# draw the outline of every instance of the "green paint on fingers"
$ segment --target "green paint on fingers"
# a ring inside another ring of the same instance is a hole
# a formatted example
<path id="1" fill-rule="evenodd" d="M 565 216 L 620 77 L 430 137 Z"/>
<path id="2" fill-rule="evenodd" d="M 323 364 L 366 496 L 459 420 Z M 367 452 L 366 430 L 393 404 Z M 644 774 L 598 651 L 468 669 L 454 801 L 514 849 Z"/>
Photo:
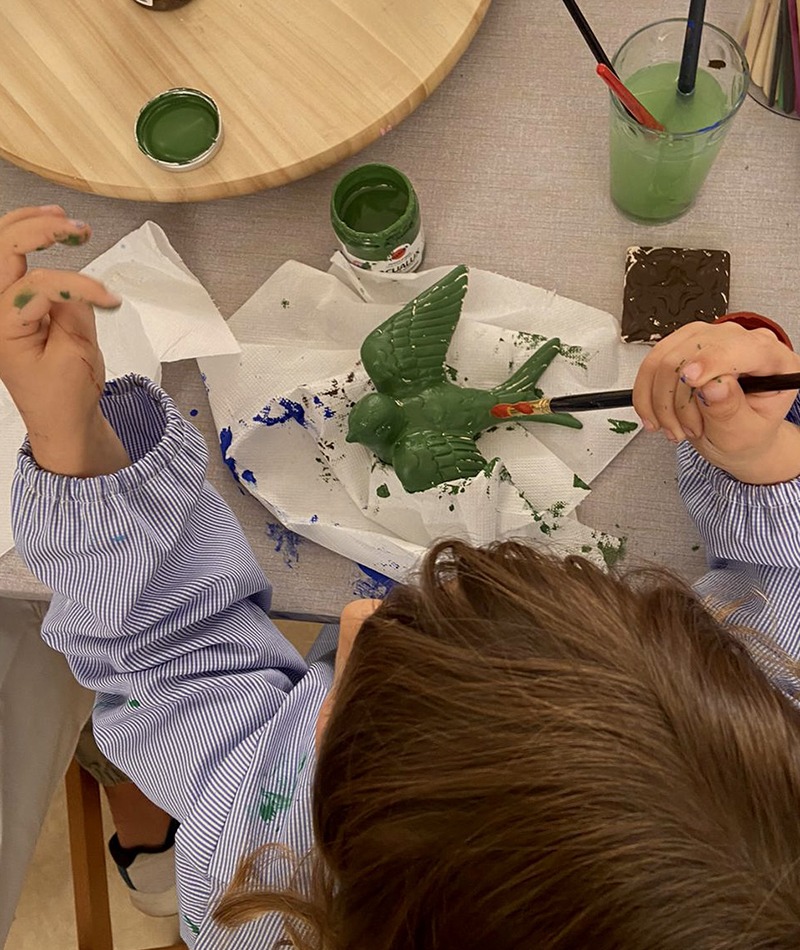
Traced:
<path id="1" fill-rule="evenodd" d="M 57 242 L 66 246 L 77 246 L 83 244 L 89 235 L 83 234 L 57 234 L 53 236 Z"/>
<path id="2" fill-rule="evenodd" d="M 17 309 L 22 310 L 34 297 L 34 292 L 24 292 L 17 295 L 14 299 L 13 304 Z"/>
<path id="3" fill-rule="evenodd" d="M 60 295 L 64 300 L 68 300 L 71 299 L 71 295 L 69 291 L 62 291 L 61 290 Z"/>

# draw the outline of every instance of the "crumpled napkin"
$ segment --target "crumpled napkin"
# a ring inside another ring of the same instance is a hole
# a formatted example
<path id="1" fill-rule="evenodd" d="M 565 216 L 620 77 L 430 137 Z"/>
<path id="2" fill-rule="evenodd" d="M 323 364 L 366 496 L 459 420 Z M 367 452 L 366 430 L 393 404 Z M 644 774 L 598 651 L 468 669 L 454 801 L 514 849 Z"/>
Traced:
<path id="1" fill-rule="evenodd" d="M 185 265 L 159 226 L 149 221 L 127 235 L 87 266 L 82 272 L 102 281 L 124 300 L 118 311 L 97 311 L 98 339 L 105 358 L 106 378 L 110 379 L 132 372 L 140 373 L 158 382 L 161 377 L 161 363 L 217 354 L 239 354 L 239 345 L 207 292 Z M 10 486 L 18 450 L 26 431 L 6 388 L 0 383 L 0 551 L 0 555 L 13 547 L 10 519 Z"/>
<path id="2" fill-rule="evenodd" d="M 373 388 L 358 358 L 365 335 L 451 269 L 442 267 L 410 275 L 380 275 L 354 271 L 337 252 L 327 274 L 290 260 L 277 270 L 228 323 L 243 347 L 240 356 L 200 358 L 224 458 L 235 477 L 289 529 L 394 579 L 403 579 L 434 539 L 457 536 L 480 544 L 507 537 L 527 538 L 561 554 L 573 552 L 609 562 L 619 555 L 621 542 L 580 523 L 574 513 L 592 481 L 635 434 L 633 409 L 581 414 L 584 430 L 510 421 L 480 435 L 478 445 L 488 464 L 480 475 L 411 495 L 404 491 L 392 468 L 383 464 L 363 445 L 345 443 L 349 407 Z M 481 270 L 471 270 L 464 308 L 446 360 L 454 382 L 489 389 L 506 379 L 551 335 L 561 338 L 561 352 L 538 384 L 548 396 L 630 387 L 643 354 L 620 343 L 617 324 L 609 314 L 532 286 Z"/>

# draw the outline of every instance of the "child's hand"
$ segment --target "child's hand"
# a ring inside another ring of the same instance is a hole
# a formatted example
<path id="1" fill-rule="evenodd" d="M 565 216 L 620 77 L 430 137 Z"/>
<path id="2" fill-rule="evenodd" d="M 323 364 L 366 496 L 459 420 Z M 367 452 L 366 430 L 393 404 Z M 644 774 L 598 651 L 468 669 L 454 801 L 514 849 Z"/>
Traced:
<path id="1" fill-rule="evenodd" d="M 104 428 L 98 405 L 104 382 L 103 358 L 97 344 L 92 304 L 113 309 L 121 301 L 93 279 L 76 273 L 48 270 L 27 270 L 25 254 L 57 243 L 80 244 L 89 238 L 89 226 L 67 219 L 61 208 L 25 208 L 0 217 L 0 376 L 26 423 L 35 457 L 41 466 L 72 475 L 70 460 Z"/>
<path id="2" fill-rule="evenodd" d="M 748 330 L 732 322 L 716 325 L 693 323 L 683 327 L 656 345 L 641 365 L 634 388 L 634 405 L 648 431 L 662 430 L 672 442 L 687 438 L 707 460 L 745 482 L 764 484 L 790 480 L 800 474 L 800 429 L 784 419 L 796 396 L 797 390 L 774 393 L 744 394 L 735 379 L 740 375 L 770 375 L 800 371 L 800 359 L 768 329 Z"/>

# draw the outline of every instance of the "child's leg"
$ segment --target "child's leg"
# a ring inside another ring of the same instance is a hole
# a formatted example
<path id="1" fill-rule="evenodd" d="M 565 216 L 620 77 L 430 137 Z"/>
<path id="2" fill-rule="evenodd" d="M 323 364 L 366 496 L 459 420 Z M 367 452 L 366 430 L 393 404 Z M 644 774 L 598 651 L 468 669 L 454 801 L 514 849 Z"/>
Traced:
<path id="1" fill-rule="evenodd" d="M 104 788 L 116 831 L 109 843 L 109 851 L 130 891 L 131 902 L 140 911 L 151 916 L 170 916 L 177 913 L 173 848 L 177 822 L 155 805 L 117 768 L 99 750 L 93 736 L 90 719 L 83 728 L 76 752 L 78 761 Z"/>

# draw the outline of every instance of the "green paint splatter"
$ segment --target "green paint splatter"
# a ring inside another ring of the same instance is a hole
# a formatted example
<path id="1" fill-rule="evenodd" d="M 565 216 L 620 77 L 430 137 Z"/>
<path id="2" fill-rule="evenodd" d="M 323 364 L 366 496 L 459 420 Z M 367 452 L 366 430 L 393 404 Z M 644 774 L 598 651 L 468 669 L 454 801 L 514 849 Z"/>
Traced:
<path id="1" fill-rule="evenodd" d="M 627 541 L 627 537 L 622 537 L 615 539 L 608 536 L 604 536 L 597 541 L 597 547 L 604 560 L 605 564 L 610 569 L 614 567 L 618 561 L 625 557 Z"/>
<path id="2" fill-rule="evenodd" d="M 591 553 L 593 549 L 592 549 L 591 545 L 585 544 L 581 546 L 581 552 L 585 554 Z"/>
<path id="3" fill-rule="evenodd" d="M 71 295 L 69 291 L 62 291 L 61 290 L 60 295 L 64 300 L 68 300 L 71 299 Z"/>
<path id="4" fill-rule="evenodd" d="M 24 292 L 17 295 L 14 299 L 13 304 L 17 309 L 22 310 L 34 297 L 34 292 Z"/>
<path id="5" fill-rule="evenodd" d="M 691 549 L 693 552 L 698 550 L 700 549 L 700 545 L 698 544 L 694 544 L 696 545 L 692 545 Z"/>
<path id="6" fill-rule="evenodd" d="M 561 356 L 573 365 L 582 369 L 586 369 L 588 362 L 591 357 L 589 352 L 580 346 L 561 343 L 558 351 Z M 521 342 L 533 348 L 537 349 L 549 338 L 541 334 L 529 333 L 525 331 L 517 331 L 517 339 L 514 343 Z"/>
<path id="7" fill-rule="evenodd" d="M 263 821 L 268 822 L 272 821 L 282 812 L 290 807 L 292 800 L 291 796 L 276 792 L 272 792 L 262 788 L 261 793 L 261 799 L 259 805 L 259 814 Z"/>
<path id="8" fill-rule="evenodd" d="M 608 419 L 611 431 L 617 434 L 628 434 L 638 429 L 638 423 L 629 421 L 613 419 Z"/>
<path id="9" fill-rule="evenodd" d="M 287 309 L 290 305 L 290 301 L 285 298 L 281 300 L 281 305 L 283 309 Z"/>
<path id="10" fill-rule="evenodd" d="M 449 511 L 452 512 L 456 509 L 455 508 L 454 504 L 451 504 L 447 507 L 449 507 Z"/>
<path id="11" fill-rule="evenodd" d="M 573 487 L 582 489 L 587 491 L 591 490 L 590 486 L 586 483 L 576 474 L 574 474 L 573 481 Z"/>
<path id="12" fill-rule="evenodd" d="M 562 517 L 567 504 L 563 501 L 557 501 L 551 506 L 546 510 L 556 518 Z"/>
<path id="13" fill-rule="evenodd" d="M 561 356 L 578 368 L 586 369 L 591 355 L 586 350 L 579 346 L 570 346 L 562 343 L 559 351 Z"/>
<path id="14" fill-rule="evenodd" d="M 70 234 L 57 238 L 58 243 L 67 246 L 77 246 L 85 242 L 86 237 L 78 234 Z"/>
<path id="15" fill-rule="evenodd" d="M 390 491 L 387 485 L 384 483 L 377 488 L 376 491 L 377 496 L 382 498 L 386 498 L 390 497 Z"/>
<path id="16" fill-rule="evenodd" d="M 128 700 L 128 705 L 130 708 L 137 709 L 141 707 L 141 703 L 134 698 Z"/>
<path id="17" fill-rule="evenodd" d="M 444 370 L 446 375 L 451 381 L 455 382 L 457 378 L 457 370 L 452 366 L 448 364 L 444 364 Z"/>
<path id="18" fill-rule="evenodd" d="M 200 928 L 187 916 L 183 914 L 183 919 L 190 929 L 195 936 L 200 933 Z"/>

